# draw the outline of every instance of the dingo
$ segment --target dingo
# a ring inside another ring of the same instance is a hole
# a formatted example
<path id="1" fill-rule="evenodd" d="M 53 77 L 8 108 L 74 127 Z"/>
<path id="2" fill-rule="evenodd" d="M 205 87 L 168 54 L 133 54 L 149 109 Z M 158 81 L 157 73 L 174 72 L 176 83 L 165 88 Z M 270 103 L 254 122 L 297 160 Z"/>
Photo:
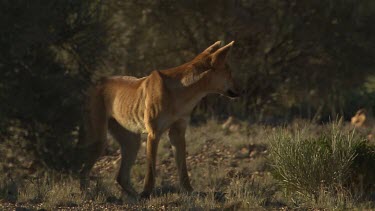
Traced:
<path id="1" fill-rule="evenodd" d="M 88 95 L 87 109 L 84 122 L 83 131 L 80 135 L 79 145 L 86 147 L 85 164 L 81 171 L 82 179 L 80 185 L 84 186 L 87 177 L 92 167 L 105 148 L 107 127 L 121 147 L 121 164 L 117 178 L 118 182 L 126 193 L 132 196 L 136 196 L 136 192 L 131 185 L 130 172 L 140 146 L 140 133 L 147 133 L 146 153 L 147 157 L 147 169 L 143 191 L 140 197 L 148 197 L 152 192 L 155 181 L 155 169 L 157 150 L 160 137 L 164 131 L 169 130 L 168 134 L 175 153 L 175 158 L 178 170 L 180 186 L 184 190 L 189 192 L 193 190 L 190 184 L 186 164 L 185 131 L 189 122 L 190 114 L 199 101 L 209 93 L 218 93 L 233 98 L 238 97 L 239 94 L 232 77 L 231 72 L 226 66 L 226 57 L 234 41 L 220 48 L 220 40 L 209 47 L 189 62 L 174 68 L 159 71 L 155 70 L 147 77 L 139 78 L 124 76 L 110 77 L 102 80 L 95 86 L 90 89 Z"/>

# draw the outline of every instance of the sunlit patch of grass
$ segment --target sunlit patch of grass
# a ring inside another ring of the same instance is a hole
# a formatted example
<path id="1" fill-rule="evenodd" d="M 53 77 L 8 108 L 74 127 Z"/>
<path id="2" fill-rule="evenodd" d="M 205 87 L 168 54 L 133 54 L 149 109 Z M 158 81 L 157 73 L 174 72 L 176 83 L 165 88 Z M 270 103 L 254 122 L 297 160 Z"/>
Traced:
<path id="1" fill-rule="evenodd" d="M 55 173 L 46 173 L 46 174 L 38 178 L 23 181 L 19 189 L 19 194 L 17 202 L 21 204 L 39 205 L 43 208 L 48 209 L 55 209 L 59 207 L 78 207 L 86 203 L 105 204 L 109 198 L 118 198 L 118 189 L 110 182 L 106 180 L 98 179 L 91 181 L 90 187 L 84 191 L 80 190 L 79 180 L 68 175 L 56 176 Z"/>
<path id="2" fill-rule="evenodd" d="M 52 178 L 47 175 L 42 176 L 38 178 L 32 179 L 31 178 L 23 182 L 23 183 L 19 189 L 19 196 L 18 201 L 22 203 L 33 203 L 33 204 L 45 202 L 47 198 L 48 193 L 52 188 L 53 184 Z"/>
<path id="3" fill-rule="evenodd" d="M 50 209 L 57 207 L 74 207 L 78 206 L 84 202 L 85 201 L 80 190 L 78 181 L 70 179 L 65 179 L 65 180 L 57 182 L 51 185 L 50 190 L 47 192 L 45 200 L 43 206 Z"/>
<path id="4" fill-rule="evenodd" d="M 275 182 L 270 175 L 265 175 L 261 176 L 255 176 L 250 179 L 246 178 L 234 178 L 226 189 L 228 201 L 229 204 L 238 202 L 242 202 L 241 207 L 244 208 L 256 208 L 277 206 L 278 207 L 282 207 L 286 206 L 283 202 L 276 198 L 277 192 Z"/>

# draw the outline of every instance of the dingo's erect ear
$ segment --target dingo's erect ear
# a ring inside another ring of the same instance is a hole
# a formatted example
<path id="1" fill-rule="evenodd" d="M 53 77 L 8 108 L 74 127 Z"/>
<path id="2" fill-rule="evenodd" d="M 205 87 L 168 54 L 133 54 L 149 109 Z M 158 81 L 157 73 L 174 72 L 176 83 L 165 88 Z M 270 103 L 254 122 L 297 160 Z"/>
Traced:
<path id="1" fill-rule="evenodd" d="M 206 53 L 210 54 L 214 53 L 218 48 L 219 50 L 220 44 L 221 46 L 221 41 L 218 41 L 216 42 L 212 45 L 210 46 L 201 53 Z"/>
<path id="2" fill-rule="evenodd" d="M 212 66 L 217 66 L 224 65 L 226 60 L 227 55 L 229 51 L 234 43 L 234 41 L 233 41 L 219 49 L 211 55 L 212 60 L 211 61 Z"/>

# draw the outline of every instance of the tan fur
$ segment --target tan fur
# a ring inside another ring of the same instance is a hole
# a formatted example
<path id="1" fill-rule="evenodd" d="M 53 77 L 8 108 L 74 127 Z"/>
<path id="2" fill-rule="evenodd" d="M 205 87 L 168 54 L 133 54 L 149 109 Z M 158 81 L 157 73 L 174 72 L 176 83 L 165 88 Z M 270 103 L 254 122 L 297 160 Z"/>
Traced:
<path id="1" fill-rule="evenodd" d="M 375 126 L 375 122 L 373 118 L 368 114 L 366 109 L 359 109 L 356 113 L 351 119 L 351 124 L 356 127 L 358 127 L 371 128 Z"/>
<path id="2" fill-rule="evenodd" d="M 79 144 L 87 149 L 87 153 L 85 165 L 82 170 L 82 186 L 90 170 L 105 148 L 107 127 L 114 137 L 120 143 L 122 158 L 117 180 L 126 193 L 134 196 L 137 192 L 131 187 L 130 172 L 140 146 L 140 133 L 147 133 L 146 151 L 147 155 L 147 169 L 142 197 L 147 197 L 152 192 L 155 181 L 155 172 L 156 157 L 159 140 L 163 132 L 169 130 L 169 137 L 174 150 L 181 188 L 187 191 L 192 191 L 186 167 L 185 131 L 189 122 L 190 114 L 199 101 L 209 93 L 217 93 L 232 97 L 238 96 L 230 71 L 225 66 L 226 57 L 233 43 L 232 42 L 220 49 L 220 42 L 216 42 L 191 61 L 175 68 L 159 71 L 152 71 L 149 76 L 142 78 L 123 76 L 110 77 L 101 81 L 97 86 L 91 88 L 89 95 L 87 113 L 84 126 L 84 132 Z"/>
<path id="3" fill-rule="evenodd" d="M 222 124 L 222 129 L 223 129 L 230 132 L 238 132 L 240 130 L 241 126 L 241 125 L 238 119 L 237 119 L 233 116 L 229 116 L 227 120 Z"/>
<path id="4" fill-rule="evenodd" d="M 355 127 L 360 129 L 364 129 L 367 133 L 368 131 L 367 138 L 368 140 L 372 141 L 374 140 L 375 130 L 375 119 L 369 114 L 368 113 L 366 109 L 359 109 L 356 113 L 351 119 L 351 124 Z"/>

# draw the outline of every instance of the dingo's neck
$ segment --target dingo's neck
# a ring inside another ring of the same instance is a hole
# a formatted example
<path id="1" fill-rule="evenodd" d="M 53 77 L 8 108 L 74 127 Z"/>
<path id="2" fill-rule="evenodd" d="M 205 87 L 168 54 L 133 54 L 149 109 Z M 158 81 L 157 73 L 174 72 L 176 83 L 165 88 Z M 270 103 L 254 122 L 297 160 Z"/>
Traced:
<path id="1" fill-rule="evenodd" d="M 166 76 L 166 84 L 169 88 L 172 93 L 178 98 L 178 106 L 183 106 L 184 110 L 191 111 L 203 97 L 210 93 L 209 86 L 209 82 L 205 76 L 206 74 L 204 71 L 198 70 L 191 65 L 192 64 L 187 63 L 178 67 L 166 70 L 161 71 L 162 74 Z"/>

